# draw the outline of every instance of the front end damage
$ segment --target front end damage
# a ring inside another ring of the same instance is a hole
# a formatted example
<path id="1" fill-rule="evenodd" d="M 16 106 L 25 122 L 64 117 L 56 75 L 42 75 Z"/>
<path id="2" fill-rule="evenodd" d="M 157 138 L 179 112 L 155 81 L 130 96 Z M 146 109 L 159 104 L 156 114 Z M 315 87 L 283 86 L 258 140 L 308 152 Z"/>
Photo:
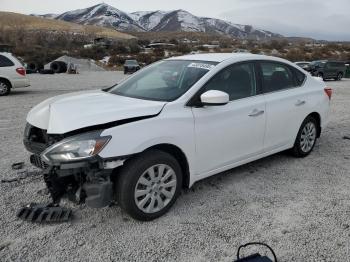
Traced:
<path id="1" fill-rule="evenodd" d="M 46 130 L 40 129 L 29 124 L 27 124 L 24 137 L 24 144 L 27 150 L 33 154 L 30 157 L 30 162 L 35 166 L 43 170 L 43 177 L 53 202 L 47 205 L 49 207 L 58 207 L 62 198 L 66 198 L 77 204 L 86 203 L 88 207 L 99 208 L 107 206 L 113 201 L 113 187 L 114 183 L 112 174 L 116 167 L 123 165 L 124 159 L 103 159 L 97 155 L 82 159 L 73 160 L 66 162 L 53 162 L 49 161 L 42 156 L 44 151 L 68 137 L 64 135 L 51 135 L 47 134 Z M 26 219 L 30 221 L 35 219 Z"/>
<path id="2" fill-rule="evenodd" d="M 103 169 L 103 161 L 99 159 L 94 159 L 92 160 L 68 164 L 64 164 L 55 166 L 48 166 L 44 171 L 44 179 L 53 201 L 54 204 L 59 204 L 60 200 L 64 197 L 77 204 L 86 203 L 89 207 L 99 208 L 107 206 L 111 203 L 113 196 L 113 184 L 111 180 L 112 169 Z"/>

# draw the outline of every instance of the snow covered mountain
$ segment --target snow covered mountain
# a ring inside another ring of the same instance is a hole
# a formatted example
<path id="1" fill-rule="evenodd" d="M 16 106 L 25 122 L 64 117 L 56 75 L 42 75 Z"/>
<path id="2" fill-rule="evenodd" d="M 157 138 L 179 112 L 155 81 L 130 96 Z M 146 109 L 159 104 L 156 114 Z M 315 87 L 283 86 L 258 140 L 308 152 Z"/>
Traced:
<path id="1" fill-rule="evenodd" d="M 55 19 L 87 25 L 96 25 L 114 28 L 121 31 L 156 32 L 166 31 L 171 32 L 196 32 L 217 33 L 234 37 L 243 38 L 251 38 L 258 39 L 274 37 L 280 37 L 282 36 L 268 31 L 257 29 L 251 26 L 235 24 L 230 22 L 214 18 L 198 17 L 184 10 L 164 11 L 145 11 L 130 13 L 124 12 L 104 3 L 84 9 L 70 11 L 54 17 Z"/>
<path id="2" fill-rule="evenodd" d="M 111 27 L 123 31 L 144 31 L 144 29 L 132 18 L 126 13 L 106 4 L 100 4 L 84 9 L 80 9 L 72 11 L 67 12 L 55 17 L 55 19 L 87 25 L 96 25 L 100 26 Z"/>

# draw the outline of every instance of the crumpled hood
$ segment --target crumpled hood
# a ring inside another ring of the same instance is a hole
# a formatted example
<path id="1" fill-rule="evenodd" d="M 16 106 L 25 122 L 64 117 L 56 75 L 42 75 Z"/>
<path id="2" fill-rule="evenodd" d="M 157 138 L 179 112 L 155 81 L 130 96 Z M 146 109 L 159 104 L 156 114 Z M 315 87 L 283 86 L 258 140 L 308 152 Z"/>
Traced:
<path id="1" fill-rule="evenodd" d="M 86 127 L 98 125 L 126 119 L 156 115 L 161 111 L 166 102 L 150 101 L 120 96 L 100 91 L 95 91 L 91 92 L 81 92 L 62 95 L 48 99 L 34 107 L 27 115 L 27 121 L 32 125 L 45 130 L 50 134 L 62 134 Z"/>

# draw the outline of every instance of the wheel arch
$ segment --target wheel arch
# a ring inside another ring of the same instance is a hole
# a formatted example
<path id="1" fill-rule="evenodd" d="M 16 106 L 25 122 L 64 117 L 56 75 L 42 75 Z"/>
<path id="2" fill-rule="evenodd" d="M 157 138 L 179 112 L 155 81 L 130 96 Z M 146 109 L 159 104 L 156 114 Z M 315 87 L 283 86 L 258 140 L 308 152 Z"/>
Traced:
<path id="1" fill-rule="evenodd" d="M 322 129 L 321 126 L 321 115 L 317 112 L 313 112 L 309 114 L 305 119 L 309 117 L 313 117 L 317 122 L 317 138 L 319 138 L 321 134 Z"/>
<path id="2" fill-rule="evenodd" d="M 11 89 L 13 87 L 12 82 L 8 79 L 2 76 L 0 76 L 0 80 L 5 82 L 9 84 L 10 86 Z"/>
<path id="3" fill-rule="evenodd" d="M 144 151 L 144 152 L 152 149 L 156 149 L 167 153 L 173 156 L 178 162 L 179 163 L 182 170 L 183 176 L 183 182 L 182 186 L 185 188 L 188 188 L 190 184 L 190 172 L 188 160 L 185 154 L 178 146 L 171 144 L 164 143 L 162 144 L 158 144 L 150 147 L 145 150 Z"/>

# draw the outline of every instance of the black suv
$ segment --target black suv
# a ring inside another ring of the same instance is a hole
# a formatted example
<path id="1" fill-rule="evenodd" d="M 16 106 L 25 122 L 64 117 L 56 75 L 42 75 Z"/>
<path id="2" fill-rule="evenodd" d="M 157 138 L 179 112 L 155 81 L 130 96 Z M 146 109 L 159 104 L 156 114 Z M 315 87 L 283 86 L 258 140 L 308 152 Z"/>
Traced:
<path id="1" fill-rule="evenodd" d="M 124 74 L 131 73 L 133 73 L 137 71 L 141 68 L 139 64 L 136 60 L 126 60 L 124 64 Z"/>
<path id="2" fill-rule="evenodd" d="M 321 60 L 319 61 L 314 61 L 310 63 L 309 68 L 310 71 L 313 76 L 317 76 L 323 78 L 324 80 L 326 79 L 330 79 L 341 80 L 345 75 L 345 73 L 346 67 L 344 62 L 335 61 Z"/>

